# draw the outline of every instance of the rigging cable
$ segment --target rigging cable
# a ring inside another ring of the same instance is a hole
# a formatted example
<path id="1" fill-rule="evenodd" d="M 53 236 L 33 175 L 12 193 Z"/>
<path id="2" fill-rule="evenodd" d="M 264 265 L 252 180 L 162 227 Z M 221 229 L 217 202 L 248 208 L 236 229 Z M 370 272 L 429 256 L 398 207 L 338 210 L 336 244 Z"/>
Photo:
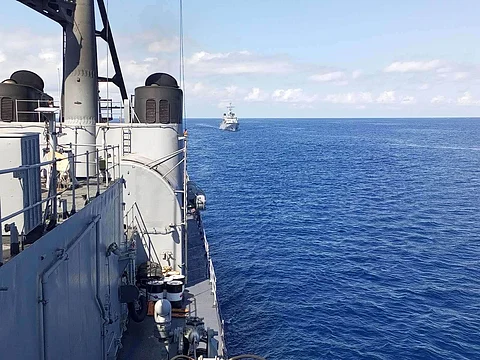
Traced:
<path id="1" fill-rule="evenodd" d="M 187 125 L 186 104 L 186 100 L 185 77 L 185 68 L 184 53 L 184 49 L 183 18 L 183 0 L 179 0 L 180 8 L 180 45 L 179 43 L 180 49 L 180 87 L 183 91 L 183 127 L 185 132 L 187 129 Z"/>
<path id="2" fill-rule="evenodd" d="M 110 33 L 109 26 L 108 14 L 109 8 L 109 0 L 106 0 L 106 15 L 107 19 L 106 24 L 106 46 L 107 50 L 106 59 L 106 76 L 107 80 L 106 85 L 106 89 L 107 111 L 107 122 L 109 118 L 108 106 L 109 92 L 109 61 L 109 31 Z M 100 106 L 99 112 L 101 117 L 101 103 L 100 101 L 99 104 L 99 108 Z M 99 121 L 103 121 L 100 117 Z M 99 93 L 99 100 L 101 98 Z M 113 119 L 113 115 L 112 113 L 112 117 Z"/>

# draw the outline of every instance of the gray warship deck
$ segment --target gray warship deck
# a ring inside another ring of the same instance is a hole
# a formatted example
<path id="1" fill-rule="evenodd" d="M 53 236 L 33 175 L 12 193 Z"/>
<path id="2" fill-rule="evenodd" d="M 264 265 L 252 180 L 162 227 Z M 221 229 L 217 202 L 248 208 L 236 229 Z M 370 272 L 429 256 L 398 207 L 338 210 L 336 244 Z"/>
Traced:
<path id="1" fill-rule="evenodd" d="M 223 349 L 222 339 L 223 337 L 221 323 L 210 280 L 209 265 L 205 245 L 202 225 L 199 215 L 190 214 L 187 219 L 188 237 L 188 266 L 187 283 L 185 289 L 185 307 L 188 311 L 187 315 L 202 317 L 206 328 L 212 329 L 220 333 L 216 338 L 219 342 L 218 349 Z M 118 360 L 137 359 L 168 359 L 166 346 L 154 336 L 155 323 L 152 316 L 147 316 L 143 322 L 137 323 L 130 321 L 127 330 L 122 339 L 123 348 L 118 355 Z M 95 179 L 89 181 L 89 187 L 85 180 L 80 180 L 75 191 L 75 207 L 77 212 L 87 205 L 99 193 L 103 193 L 107 187 L 105 181 L 100 181 L 98 187 Z M 73 203 L 73 193 L 71 188 L 60 191 L 60 199 L 67 199 L 67 209 L 71 211 Z M 10 238 L 3 236 L 3 258 L 6 263 L 10 257 Z M 185 318 L 172 318 L 172 330 L 185 324 Z M 44 186 L 41 193 L 44 200 L 49 194 Z M 172 346 L 170 357 L 176 355 L 176 347 Z M 60 219 L 59 224 L 64 220 Z M 60 214 L 62 209 L 58 209 Z"/>
<path id="2" fill-rule="evenodd" d="M 211 328 L 220 334 L 216 338 L 219 342 L 219 349 L 223 348 L 221 332 L 222 330 L 218 312 L 215 303 L 215 299 L 210 281 L 209 266 L 203 236 L 200 219 L 193 215 L 189 215 L 187 220 L 188 228 L 188 266 L 187 283 L 185 289 L 185 306 L 190 316 L 198 316 L 202 318 L 205 324 L 205 328 Z M 156 360 L 167 359 L 177 354 L 176 348 L 176 344 L 172 344 L 169 357 L 164 343 L 154 336 L 155 323 L 152 315 L 147 317 L 143 322 L 137 323 L 130 321 L 122 340 L 123 347 L 119 352 L 117 359 L 120 360 L 137 360 L 135 359 Z M 185 318 L 175 317 L 172 320 L 172 331 L 179 326 L 184 326 L 185 322 Z"/>
<path id="3" fill-rule="evenodd" d="M 209 263 L 205 247 L 204 236 L 200 216 L 190 214 L 187 219 L 188 237 L 188 270 L 184 304 L 188 315 L 202 317 L 206 329 L 210 328 L 218 332 L 218 348 L 221 355 L 223 347 L 223 337 L 221 323 L 210 279 Z M 169 356 L 163 341 L 156 338 L 154 334 L 155 324 L 153 316 L 147 316 L 143 322 L 139 323 L 130 320 L 122 340 L 122 347 L 117 356 L 118 360 L 153 359 L 157 360 L 168 359 L 178 353 L 176 343 L 171 346 Z M 88 188 L 85 181 L 81 180 L 75 191 L 75 197 L 76 211 L 78 212 L 88 204 L 88 199 L 93 200 L 97 194 L 97 186 L 95 182 L 90 181 Z M 59 198 L 67 200 L 67 209 L 71 211 L 73 198 L 71 189 L 65 189 Z M 8 237 L 3 237 L 3 246 L 4 260 L 8 261 L 10 257 L 10 246 Z M 176 328 L 185 325 L 186 318 L 178 317 L 172 317 L 172 331 Z M 99 193 L 103 193 L 108 186 L 102 181 L 98 187 Z M 42 199 L 47 197 L 47 191 L 42 189 Z M 60 218 L 59 223 L 63 222 Z"/>
<path id="4" fill-rule="evenodd" d="M 90 201 L 100 194 L 104 192 L 112 182 L 111 180 L 108 185 L 104 180 L 99 180 L 97 186 L 97 179 L 90 179 L 87 187 L 87 181 L 83 179 L 78 181 L 78 185 L 75 189 L 75 197 L 73 200 L 73 192 L 71 188 L 62 189 L 58 188 L 58 195 L 61 200 L 66 200 L 67 204 L 66 205 L 68 212 L 70 213 L 72 209 L 73 201 L 75 201 L 75 211 L 77 212 L 87 205 L 89 201 Z M 6 263 L 10 258 L 10 236 L 1 236 L 2 240 L 3 262 Z M 48 196 L 48 191 L 46 187 L 44 179 L 42 179 L 42 200 L 45 200 Z M 58 220 L 58 224 L 67 219 L 61 216 Z M 62 209 L 58 208 L 58 213 L 62 214 Z M 45 209 L 45 204 L 43 204 L 43 212 Z"/>

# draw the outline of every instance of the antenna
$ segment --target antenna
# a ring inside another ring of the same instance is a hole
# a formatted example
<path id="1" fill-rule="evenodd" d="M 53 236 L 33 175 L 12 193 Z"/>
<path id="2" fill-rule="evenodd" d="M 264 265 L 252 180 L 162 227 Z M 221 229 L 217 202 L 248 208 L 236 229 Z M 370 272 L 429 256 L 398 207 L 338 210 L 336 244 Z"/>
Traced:
<path id="1" fill-rule="evenodd" d="M 58 84 L 58 99 L 60 99 L 59 110 L 59 116 L 58 114 L 59 120 L 59 133 L 62 133 L 62 118 L 63 114 L 62 107 L 62 103 L 61 98 L 62 100 L 61 89 L 61 81 L 60 68 L 58 67 L 57 66 Z"/>
<path id="2" fill-rule="evenodd" d="M 180 58 L 180 87 L 183 91 L 183 125 L 185 131 L 187 128 L 186 101 L 185 77 L 185 72 L 184 49 L 184 45 L 183 22 L 183 0 L 179 0 L 180 6 Z"/>
<path id="3" fill-rule="evenodd" d="M 106 47 L 107 51 L 106 58 L 106 74 L 107 80 L 109 77 L 109 55 L 110 57 L 109 48 L 109 22 L 107 22 L 106 26 L 105 24 L 106 30 Z M 106 95 L 107 103 L 108 105 L 109 95 L 109 81 L 107 81 L 106 84 Z M 106 11 L 107 17 L 108 19 L 109 4 L 109 0 L 106 0 Z M 107 111 L 107 118 L 109 116 Z M 101 109 L 98 110 L 101 112 Z M 101 104 L 98 105 L 101 106 Z"/>

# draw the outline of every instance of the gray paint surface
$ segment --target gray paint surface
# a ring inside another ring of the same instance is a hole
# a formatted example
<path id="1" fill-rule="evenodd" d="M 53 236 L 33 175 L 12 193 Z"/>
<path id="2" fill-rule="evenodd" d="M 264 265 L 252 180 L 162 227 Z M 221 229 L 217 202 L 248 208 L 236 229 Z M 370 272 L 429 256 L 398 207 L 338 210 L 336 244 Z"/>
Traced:
<path id="1" fill-rule="evenodd" d="M 0 175 L 0 196 L 1 218 L 41 201 L 41 193 L 40 174 L 37 167 L 16 173 L 18 174 L 10 173 Z M 12 133 L 0 133 L 0 154 L 8 154 L 8 156 L 0 156 L 0 169 L 15 168 L 15 167 L 38 164 L 40 161 L 40 153 L 39 136 L 35 133 Z M 16 216 L 5 222 L 6 224 L 15 223 L 20 232 L 27 233 L 42 223 L 42 207 L 39 205 Z M 3 225 L 0 234 L 9 235 Z"/>
<path id="2" fill-rule="evenodd" d="M 114 241 L 121 247 L 123 239 L 123 203 L 122 195 L 123 181 L 119 180 L 84 208 L 0 268 L 0 316 L 1 320 L 0 333 L 0 359 L 101 359 L 103 350 L 107 356 L 114 357 L 123 329 L 122 321 L 126 316 L 126 308 L 118 301 L 118 289 L 120 276 L 126 263 L 119 262 L 119 258 L 114 255 L 106 257 L 106 248 Z M 96 265 L 97 257 L 99 262 L 99 290 L 98 297 L 105 312 L 106 322 L 102 317 L 100 309 L 96 301 Z M 95 246 L 98 235 L 99 247 Z M 42 337 L 43 330 L 45 335 L 45 341 Z M 43 298 L 41 293 L 42 288 L 43 277 Z"/>

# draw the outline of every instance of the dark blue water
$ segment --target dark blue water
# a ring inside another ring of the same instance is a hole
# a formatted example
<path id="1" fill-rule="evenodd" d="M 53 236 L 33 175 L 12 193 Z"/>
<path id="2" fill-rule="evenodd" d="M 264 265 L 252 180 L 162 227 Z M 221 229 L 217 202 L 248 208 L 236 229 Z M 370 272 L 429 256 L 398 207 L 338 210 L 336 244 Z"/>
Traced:
<path id="1" fill-rule="evenodd" d="M 480 119 L 301 119 L 271 120 L 241 120 L 241 131 L 235 134 L 217 130 L 219 120 L 189 120 L 189 173 L 206 191 L 209 204 L 204 219 L 216 268 L 221 309 L 226 322 L 226 341 L 231 355 L 248 352 L 278 359 L 480 359 Z"/>

